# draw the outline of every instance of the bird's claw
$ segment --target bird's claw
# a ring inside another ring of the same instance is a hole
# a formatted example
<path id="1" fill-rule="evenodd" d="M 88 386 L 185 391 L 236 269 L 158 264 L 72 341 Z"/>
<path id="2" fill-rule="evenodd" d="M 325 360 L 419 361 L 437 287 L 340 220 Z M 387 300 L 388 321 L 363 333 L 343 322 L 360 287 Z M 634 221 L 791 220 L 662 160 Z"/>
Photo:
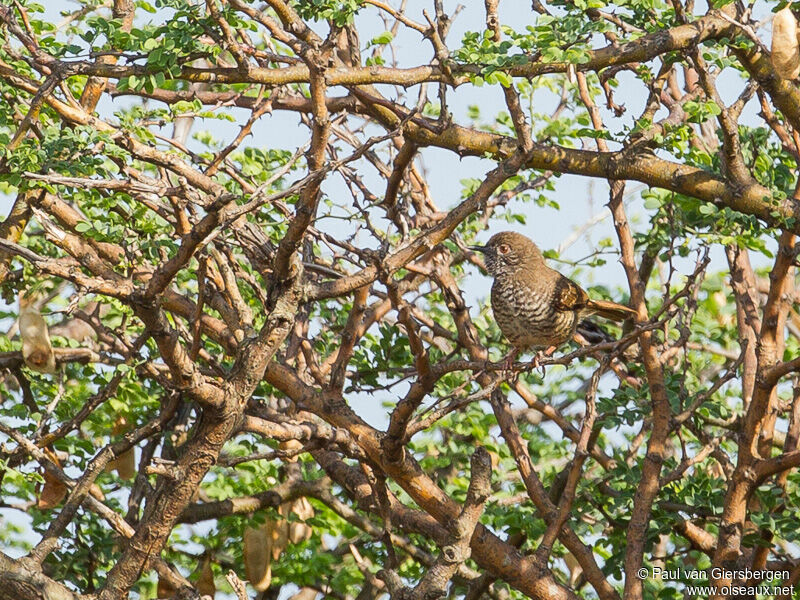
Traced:
<path id="1" fill-rule="evenodd" d="M 541 352 L 537 352 L 532 359 L 529 364 L 529 370 L 535 370 L 541 368 L 543 378 L 545 374 L 545 365 L 542 365 L 541 362 L 542 358 L 544 358 L 545 354 Z"/>
<path id="2" fill-rule="evenodd" d="M 502 364 L 502 370 L 506 373 L 513 371 L 513 365 L 516 358 L 519 352 L 517 349 L 512 349 L 504 358 Z"/>

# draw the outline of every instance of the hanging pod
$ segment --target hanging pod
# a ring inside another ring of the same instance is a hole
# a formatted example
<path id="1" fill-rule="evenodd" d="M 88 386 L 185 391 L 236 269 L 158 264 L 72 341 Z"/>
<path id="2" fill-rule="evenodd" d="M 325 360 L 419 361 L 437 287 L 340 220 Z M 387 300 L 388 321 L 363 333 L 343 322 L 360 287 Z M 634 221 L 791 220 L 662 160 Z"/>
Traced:
<path id="1" fill-rule="evenodd" d="M 795 79 L 800 73 L 800 49 L 798 43 L 798 26 L 797 21 L 790 8 L 786 7 L 775 14 L 772 27 L 772 42 L 771 57 L 773 65 L 777 74 L 786 79 Z"/>

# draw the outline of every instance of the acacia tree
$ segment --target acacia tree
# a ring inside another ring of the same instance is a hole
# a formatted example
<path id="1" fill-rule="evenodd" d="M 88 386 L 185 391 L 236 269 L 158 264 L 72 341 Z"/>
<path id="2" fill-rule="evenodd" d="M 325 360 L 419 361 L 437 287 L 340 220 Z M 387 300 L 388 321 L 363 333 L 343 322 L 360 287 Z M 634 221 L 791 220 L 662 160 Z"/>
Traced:
<path id="1" fill-rule="evenodd" d="M 704 12 L 691 1 L 534 1 L 531 12 L 490 0 L 463 8 L 486 25 L 455 40 L 447 37 L 457 9 L 438 0 L 425 7 L 371 0 L 82 0 L 55 25 L 33 1 L 17 0 L 0 5 L 1 182 L 14 205 L 0 227 L 0 268 L 9 334 L 2 338 L 0 599 L 199 597 L 257 597 L 414 598 L 682 598 L 685 570 L 715 568 L 782 571 L 769 585 L 792 585 L 800 578 L 797 525 L 800 406 L 795 234 L 800 232 L 795 186 L 800 147 L 800 89 L 774 72 L 760 27 L 772 6 L 720 1 Z M 599 265 L 607 253 L 619 253 L 628 290 L 591 286 L 591 295 L 631 302 L 637 322 L 590 346 L 566 348 L 541 362 L 547 371 L 495 362 L 506 347 L 486 305 L 470 311 L 461 288 L 484 265 L 466 246 L 558 202 L 564 217 L 582 223 L 575 202 L 552 193 L 560 173 L 607 179 L 616 239 L 601 243 L 585 264 Z M 460 202 L 446 207 L 432 197 L 421 161 L 431 149 L 484 158 L 489 171 L 464 183 Z M 479 85 L 490 86 L 506 104 L 497 117 L 453 114 L 448 107 Z M 33 360 L 16 335 L 17 296 L 35 329 L 39 310 L 50 323 L 41 361 Z M 250 133 L 283 113 L 301 121 L 292 140 L 257 140 Z M 644 222 L 632 228 L 624 204 L 626 181 L 644 183 Z M 723 585 L 755 586 L 764 578 L 733 573 L 714 578 L 715 597 L 735 597 Z M 364 398 L 387 405 L 384 431 L 364 420 Z M 413 64 L 402 37 L 426 46 L 429 60 Z M 233 119 L 235 132 L 223 140 L 211 133 L 213 120 Z M 657 567 L 681 571 L 669 581 L 639 575 Z M 555 110 L 542 113 L 534 94 L 556 96 Z M 711 250 L 725 258 L 707 273 Z M 644 99 L 637 114 L 623 104 Z M 387 33 L 370 33 L 379 17 Z"/>

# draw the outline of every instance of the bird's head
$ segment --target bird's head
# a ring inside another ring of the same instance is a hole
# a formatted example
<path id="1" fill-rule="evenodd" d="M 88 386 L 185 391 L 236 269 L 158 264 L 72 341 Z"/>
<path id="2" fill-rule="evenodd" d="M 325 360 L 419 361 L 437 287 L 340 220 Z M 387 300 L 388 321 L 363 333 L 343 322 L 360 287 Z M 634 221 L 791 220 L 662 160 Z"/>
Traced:
<path id="1" fill-rule="evenodd" d="M 483 253 L 485 257 L 486 268 L 493 277 L 514 273 L 524 268 L 528 268 L 544 263 L 543 255 L 535 243 L 525 236 L 515 232 L 501 232 L 492 236 L 485 246 L 470 246 L 470 249 Z"/>

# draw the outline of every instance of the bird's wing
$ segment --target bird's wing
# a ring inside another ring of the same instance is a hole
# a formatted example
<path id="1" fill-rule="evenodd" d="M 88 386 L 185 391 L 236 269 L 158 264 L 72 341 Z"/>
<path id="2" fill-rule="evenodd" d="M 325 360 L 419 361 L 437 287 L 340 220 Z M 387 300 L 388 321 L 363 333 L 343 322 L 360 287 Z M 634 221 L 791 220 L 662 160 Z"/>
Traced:
<path id="1" fill-rule="evenodd" d="M 585 308 L 590 299 L 587 293 L 579 286 L 569 279 L 560 274 L 555 283 L 555 288 L 553 297 L 556 308 L 561 311 L 579 311 Z"/>

